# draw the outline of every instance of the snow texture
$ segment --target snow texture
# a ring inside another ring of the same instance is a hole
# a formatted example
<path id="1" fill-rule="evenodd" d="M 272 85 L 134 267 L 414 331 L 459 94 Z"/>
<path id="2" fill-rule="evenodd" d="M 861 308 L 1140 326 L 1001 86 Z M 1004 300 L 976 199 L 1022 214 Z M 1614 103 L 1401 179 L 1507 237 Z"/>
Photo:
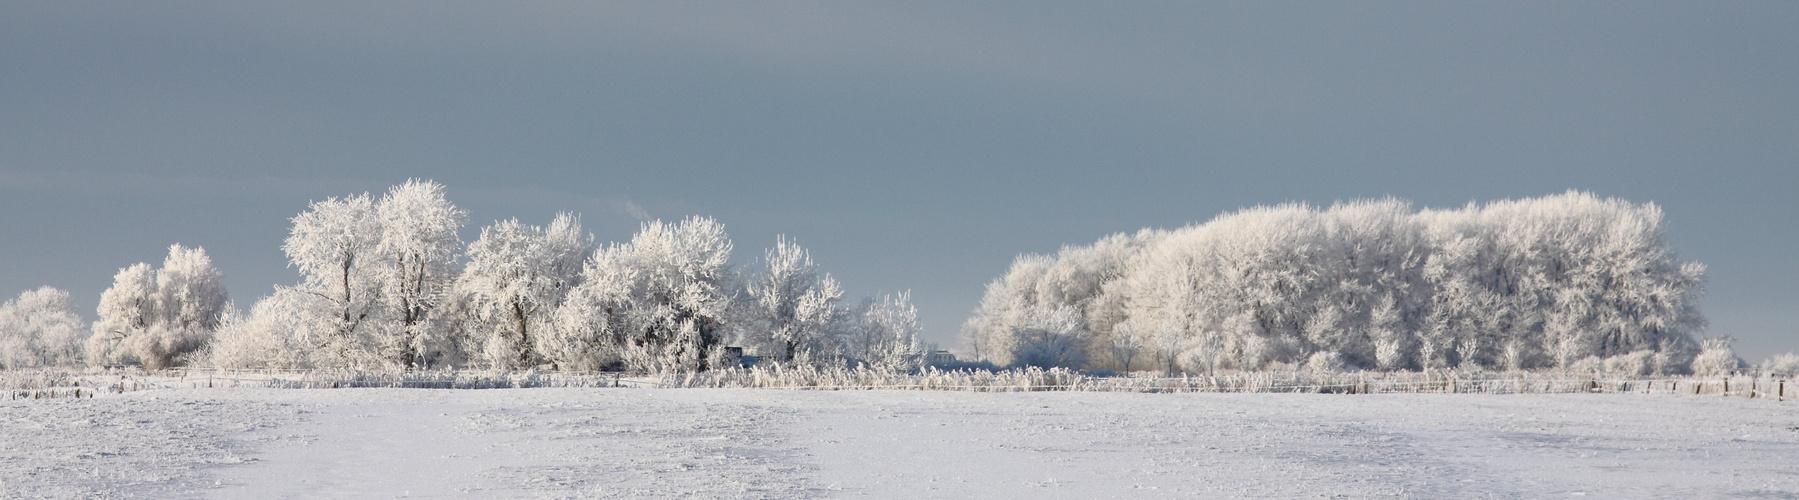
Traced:
<path id="1" fill-rule="evenodd" d="M 86 399 L 0 401 L 0 498 L 917 498 L 1258 498 L 1335 497 L 1362 498 L 1793 498 L 1799 491 L 1791 457 L 1799 456 L 1799 414 L 1791 402 L 1700 396 L 1644 395 L 1308 395 L 1286 394 L 976 393 L 913 391 L 794 391 L 726 389 L 530 389 L 482 390 L 357 389 L 187 389 L 137 392 Z"/>

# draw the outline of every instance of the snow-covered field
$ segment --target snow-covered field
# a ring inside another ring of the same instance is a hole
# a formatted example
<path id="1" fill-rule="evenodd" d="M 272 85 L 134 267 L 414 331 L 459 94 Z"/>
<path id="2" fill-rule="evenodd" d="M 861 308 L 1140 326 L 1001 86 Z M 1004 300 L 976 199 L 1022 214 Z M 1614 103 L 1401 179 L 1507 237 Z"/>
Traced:
<path id="1" fill-rule="evenodd" d="M 1503 395 L 1439 394 L 1325 395 L 1276 394 L 992 393 L 905 391 L 796 391 L 740 389 L 242 389 L 157 390 L 81 399 L 0 401 L 0 498 L 795 498 L 828 497 L 920 498 L 1271 498 L 1320 497 L 1511 498 L 1799 498 L 1799 403 L 1732 397 L 1625 394 Z"/>

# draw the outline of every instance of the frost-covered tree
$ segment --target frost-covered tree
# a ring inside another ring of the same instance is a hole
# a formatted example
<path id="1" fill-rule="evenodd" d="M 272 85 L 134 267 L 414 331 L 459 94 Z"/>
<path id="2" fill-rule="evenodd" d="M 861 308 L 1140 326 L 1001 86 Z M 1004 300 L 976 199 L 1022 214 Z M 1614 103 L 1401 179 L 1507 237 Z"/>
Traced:
<path id="1" fill-rule="evenodd" d="M 841 286 L 827 274 L 821 275 L 805 250 L 786 237 L 778 237 L 776 245 L 765 252 L 764 269 L 745 286 L 755 323 L 744 340 L 747 344 L 758 346 L 764 355 L 776 361 L 804 364 L 829 364 L 839 356 L 838 336 L 842 331 L 845 315 L 838 305 L 842 295 Z"/>
<path id="2" fill-rule="evenodd" d="M 919 367 L 925 354 L 924 346 L 917 340 L 920 330 L 916 316 L 916 310 L 910 302 L 910 292 L 865 299 L 857 311 L 851 350 L 854 356 L 867 366 L 882 370 L 909 371 Z"/>
<path id="3" fill-rule="evenodd" d="M 103 293 L 98 311 L 101 320 L 93 324 L 93 331 L 86 348 L 90 363 L 98 365 L 139 364 L 149 368 L 164 368 L 185 363 L 187 355 L 203 348 L 217 327 L 227 306 L 228 298 L 221 273 L 214 267 L 202 248 L 185 248 L 178 244 L 170 247 L 170 253 L 159 270 L 142 263 L 122 269 L 115 277 L 115 284 Z"/>
<path id="4" fill-rule="evenodd" d="M 322 306 L 300 308 L 308 330 L 330 332 L 313 338 L 311 360 L 324 366 L 418 366 L 434 310 L 454 276 L 453 264 L 462 246 L 455 232 L 465 223 L 466 215 L 444 199 L 442 186 L 428 181 L 413 180 L 393 188 L 377 202 L 366 193 L 311 203 L 307 211 L 293 218 L 293 227 L 282 248 L 304 277 L 295 290 L 323 300 Z"/>
<path id="5" fill-rule="evenodd" d="M 1699 354 L 1691 361 L 1691 369 L 1693 374 L 1703 376 L 1721 376 L 1736 373 L 1744 367 L 1743 361 L 1736 356 L 1731 346 L 1733 339 L 1727 337 L 1708 338 L 1702 342 Z"/>
<path id="6" fill-rule="evenodd" d="M 646 222 L 629 243 L 613 245 L 594 253 L 583 268 L 580 283 L 572 290 L 557 314 L 555 335 L 567 369 L 594 369 L 616 366 L 645 371 L 697 371 L 709 369 L 722 351 L 723 322 L 732 308 L 730 253 L 732 245 L 721 224 L 710 218 L 692 217 L 676 223 Z"/>
<path id="7" fill-rule="evenodd" d="M 580 282 L 582 266 L 593 250 L 592 237 L 583 234 L 578 218 L 563 212 L 546 228 L 523 224 L 515 219 L 498 222 L 483 229 L 479 238 L 468 248 L 469 262 L 457 289 L 469 298 L 472 312 L 478 321 L 483 355 L 490 366 L 505 368 L 531 366 L 546 357 L 554 361 L 580 363 L 566 358 L 581 356 L 581 348 L 560 344 L 563 338 L 547 332 L 564 297 Z"/>
<path id="8" fill-rule="evenodd" d="M 159 316 L 157 300 L 159 295 L 156 283 L 155 268 L 146 263 L 138 263 L 119 270 L 114 276 L 114 284 L 102 293 L 98 308 L 99 320 L 92 325 L 93 332 L 87 343 L 86 352 L 91 365 L 118 364 L 120 352 L 125 341 L 132 338 L 149 338 L 151 329 Z"/>
<path id="9" fill-rule="evenodd" d="M 1786 377 L 1790 378 L 1799 375 L 1799 354 L 1790 352 L 1783 354 L 1774 356 L 1765 361 L 1762 365 L 1762 371 L 1766 374 L 1779 377 Z"/>
<path id="10" fill-rule="evenodd" d="M 1389 199 L 1340 203 L 1324 209 L 1297 204 L 1249 208 L 1177 230 L 1108 237 L 1090 247 L 1069 247 L 1055 256 L 1021 255 L 1003 277 L 991 283 L 974 317 L 965 325 L 965 343 L 979 359 L 1012 364 L 1019 332 L 1041 311 L 1072 308 L 1086 315 L 1089 359 L 1114 346 L 1135 346 L 1167 370 L 1260 369 L 1272 363 L 1302 364 L 1317 352 L 1334 352 L 1347 367 L 1393 370 L 1567 367 L 1588 358 L 1660 372 L 1684 371 L 1694 344 L 1690 334 L 1704 325 L 1695 303 L 1705 274 L 1702 264 L 1677 262 L 1666 242 L 1660 209 L 1573 191 L 1560 195 L 1443 210 L 1415 211 L 1404 201 Z M 1116 365 L 1128 348 L 1106 356 Z"/>
<path id="11" fill-rule="evenodd" d="M 1086 350 L 1091 338 L 1087 330 L 1086 320 L 1080 311 L 1072 307 L 1038 308 L 1030 317 L 1026 326 L 1014 330 L 1012 339 L 1008 343 L 1013 346 L 1012 358 L 1013 364 L 1043 368 L 1080 368 L 1086 364 Z"/>
<path id="12" fill-rule="evenodd" d="M 317 318 L 330 315 L 335 304 L 329 300 L 293 287 L 277 287 L 275 293 L 256 302 L 247 317 L 228 309 L 208 349 L 208 360 L 212 367 L 222 369 L 301 369 L 334 365 L 331 360 L 316 364 L 312 357 L 326 354 L 315 349 L 322 341 L 337 333 L 333 324 L 318 322 Z"/>
<path id="13" fill-rule="evenodd" d="M 963 342 L 975 357 L 1003 365 L 1013 363 L 1012 355 L 1016 351 L 1017 327 L 1044 313 L 1046 309 L 1072 306 L 1086 323 L 1081 329 L 1081 344 L 1100 352 L 1082 353 L 1086 359 L 1112 359 L 1106 350 L 1114 334 L 1113 327 L 1126 319 L 1123 295 L 1105 291 L 1122 276 L 1130 261 L 1148 245 L 1162 236 L 1163 232 L 1146 230 L 1133 235 L 1120 234 L 1109 236 L 1090 246 L 1065 246 L 1055 255 L 1021 255 L 1005 275 L 989 284 L 977 313 L 964 327 Z"/>
<path id="14" fill-rule="evenodd" d="M 16 298 L 0 304 L 0 368 L 11 369 L 80 365 L 83 361 L 83 343 L 87 334 L 87 324 L 71 310 L 68 292 L 46 286 L 23 292 Z"/>
<path id="15" fill-rule="evenodd" d="M 381 296 L 396 323 L 383 329 L 381 350 L 384 357 L 396 361 L 403 366 L 416 366 L 429 326 L 431 314 L 456 276 L 455 264 L 462 246 L 457 232 L 466 222 L 466 213 L 445 199 L 443 186 L 434 182 L 414 179 L 392 188 L 375 206 L 375 214 L 380 226 L 380 238 L 375 249 L 380 261 Z"/>
<path id="16" fill-rule="evenodd" d="M 1145 348 L 1143 338 L 1136 334 L 1133 327 L 1128 323 L 1120 323 L 1114 326 L 1114 330 L 1107 343 L 1108 350 L 1118 370 L 1128 373 L 1132 370 L 1134 361 L 1142 354 Z"/>
<path id="17" fill-rule="evenodd" d="M 290 233 L 283 246 L 293 266 L 298 268 L 303 278 L 294 290 L 322 300 L 321 305 L 293 308 L 308 330 L 323 333 L 309 339 L 314 343 L 306 347 L 314 360 L 324 366 L 348 366 L 378 363 L 378 340 L 386 335 L 375 332 L 387 323 L 381 294 L 385 283 L 380 256 L 380 220 L 370 196 L 364 194 L 313 202 L 307 211 L 295 217 Z"/>
<path id="18" fill-rule="evenodd" d="M 228 293 L 223 283 L 223 274 L 213 266 L 203 248 L 184 248 L 179 245 L 173 245 L 161 268 L 157 269 L 158 308 L 162 314 L 162 322 L 181 336 L 204 338 L 217 327 L 229 303 Z"/>

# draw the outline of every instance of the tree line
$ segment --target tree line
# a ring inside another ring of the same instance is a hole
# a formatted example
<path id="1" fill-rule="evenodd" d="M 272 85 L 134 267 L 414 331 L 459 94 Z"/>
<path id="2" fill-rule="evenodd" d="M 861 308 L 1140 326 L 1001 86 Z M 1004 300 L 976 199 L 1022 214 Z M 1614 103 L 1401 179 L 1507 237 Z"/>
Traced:
<path id="1" fill-rule="evenodd" d="M 916 368 L 923 358 L 916 315 L 907 292 L 848 302 L 838 282 L 818 269 L 800 245 L 781 236 L 756 264 L 742 269 L 730 263 L 732 244 L 721 223 L 706 217 L 646 222 L 629 242 L 598 245 L 573 214 L 559 214 L 545 227 L 504 219 L 481 229 L 478 238 L 466 244 L 458 237 L 468 215 L 447 200 L 441 184 L 413 179 L 376 198 L 366 193 L 314 202 L 296 218 L 282 247 L 301 279 L 255 302 L 246 315 L 230 304 L 220 273 L 201 249 L 174 246 L 160 269 L 141 263 L 120 270 L 100 301 L 98 321 L 87 327 L 68 308 L 68 294 L 48 287 L 28 292 L 0 307 L 0 367 L 139 365 L 148 368 L 195 365 L 223 368 L 543 368 L 571 370 L 699 371 L 737 365 L 736 346 L 771 362 L 817 366 L 858 366 L 901 371 Z"/>
<path id="2" fill-rule="evenodd" d="M 1025 366 L 1185 373 L 1292 368 L 1323 370 L 1578 369 L 1633 375 L 1731 372 L 1745 367 L 1724 338 L 1697 339 L 1706 322 L 1697 307 L 1705 266 L 1678 260 L 1667 243 L 1660 208 L 1571 191 L 1563 194 L 1442 210 L 1417 210 L 1397 198 L 1357 201 L 1320 208 L 1302 204 L 1253 207 L 1178 229 L 1118 234 L 1049 255 L 1021 255 L 988 289 L 962 333 L 963 352 L 984 367 Z M 732 243 L 719 222 L 707 217 L 645 222 L 630 241 L 600 245 L 573 214 L 561 213 L 545 227 L 504 219 L 482 228 L 474 242 L 461 241 L 468 214 L 447 201 L 442 184 L 413 179 L 377 197 L 367 193 L 316 201 L 294 219 L 282 247 L 301 279 L 239 311 L 203 249 L 172 245 L 160 268 L 142 262 L 120 270 L 101 299 L 92 325 L 70 310 L 68 293 L 44 286 L 0 305 L 0 367 L 99 366 L 258 368 L 482 368 L 693 372 L 737 365 L 735 346 L 771 362 L 819 367 L 871 367 L 905 372 L 924 362 L 916 313 L 906 292 L 847 302 L 839 282 L 817 268 L 804 248 L 782 236 L 749 267 L 731 264 Z M 1791 353 L 1771 359 L 1764 368 L 1787 376 L 1799 371 L 1799 357 Z"/>
<path id="3" fill-rule="evenodd" d="M 1725 340 L 1696 340 L 1705 322 L 1697 306 L 1706 270 L 1702 264 L 1677 261 L 1667 242 L 1660 208 L 1571 191 L 1563 194 L 1442 210 L 1413 210 L 1408 202 L 1391 198 L 1340 203 L 1324 209 L 1296 203 L 1248 208 L 1183 228 L 1112 235 L 1086 246 L 1067 246 L 1054 255 L 1021 255 L 1003 276 L 993 281 L 963 332 L 963 346 L 974 355 L 997 364 L 1203 373 L 1305 366 L 1326 369 L 1418 370 L 1444 368 L 1507 370 L 1587 368 L 1634 374 L 1731 371 L 1740 364 Z"/>

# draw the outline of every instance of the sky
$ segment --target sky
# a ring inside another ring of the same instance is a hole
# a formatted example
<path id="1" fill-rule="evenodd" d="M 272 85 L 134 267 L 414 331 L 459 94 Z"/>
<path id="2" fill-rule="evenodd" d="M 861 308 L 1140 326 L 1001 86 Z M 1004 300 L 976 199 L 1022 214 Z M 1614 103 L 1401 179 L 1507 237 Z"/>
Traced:
<path id="1" fill-rule="evenodd" d="M 1799 349 L 1799 29 L 1799 2 L 455 2 L 0 2 L 0 296 L 48 284 L 65 290 L 88 317 L 119 267 L 162 260 L 170 243 L 205 247 L 241 308 L 299 277 L 278 249 L 292 219 L 313 200 L 385 189 L 413 177 L 437 180 L 471 217 L 465 240 L 498 219 L 545 224 L 559 211 L 576 211 L 600 241 L 626 241 L 644 219 L 707 215 L 725 224 L 743 266 L 784 235 L 795 239 L 854 296 L 910 290 L 928 340 L 950 348 L 985 288 L 1020 253 L 1040 253 L 1146 227 L 1176 228 L 1249 206 L 1396 196 L 1423 209 L 1582 190 L 1663 207 L 1674 251 L 1709 266 L 1704 336 L 1732 335 L 1746 360 Z"/>

